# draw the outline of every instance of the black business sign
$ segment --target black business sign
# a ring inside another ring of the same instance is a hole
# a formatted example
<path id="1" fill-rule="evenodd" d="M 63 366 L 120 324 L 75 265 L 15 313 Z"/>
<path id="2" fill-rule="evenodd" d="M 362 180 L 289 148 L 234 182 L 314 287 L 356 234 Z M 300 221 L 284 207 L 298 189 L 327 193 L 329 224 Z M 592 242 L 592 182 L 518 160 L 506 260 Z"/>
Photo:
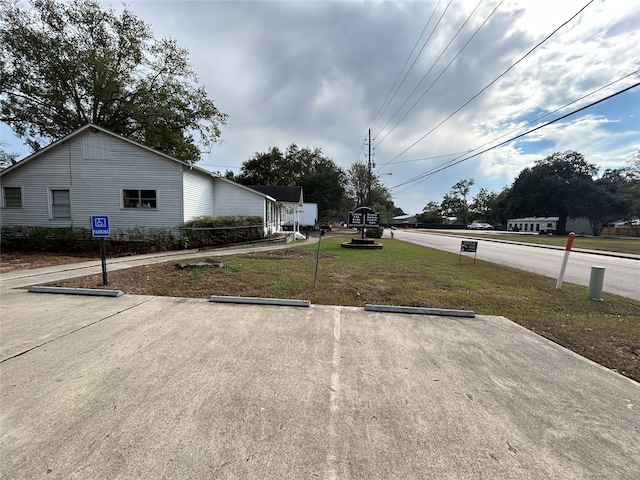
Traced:
<path id="1" fill-rule="evenodd" d="M 379 227 L 380 223 L 380 214 L 368 207 L 360 207 L 354 211 L 349 213 L 348 223 L 348 227 L 355 228 L 368 228 Z"/>
<path id="2" fill-rule="evenodd" d="M 472 253 L 477 252 L 477 248 L 478 242 L 476 241 L 462 241 L 461 248 L 461 252 L 465 252 Z"/>

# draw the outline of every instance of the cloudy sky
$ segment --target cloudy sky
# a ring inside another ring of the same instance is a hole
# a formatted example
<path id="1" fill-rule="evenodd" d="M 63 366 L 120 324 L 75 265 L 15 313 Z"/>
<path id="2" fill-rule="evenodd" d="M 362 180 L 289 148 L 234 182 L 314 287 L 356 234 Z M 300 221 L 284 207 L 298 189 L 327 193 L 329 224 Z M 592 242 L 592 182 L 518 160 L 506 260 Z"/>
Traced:
<path id="1" fill-rule="evenodd" d="M 132 11 L 151 26 L 156 38 L 171 37 L 189 50 L 191 63 L 217 107 L 231 116 L 223 130 L 222 143 L 198 164 L 213 171 L 238 170 L 242 162 L 258 152 L 295 143 L 301 147 L 318 147 L 345 170 L 356 160 L 366 161 L 366 139 L 370 128 L 377 174 L 391 190 L 396 204 L 409 214 L 420 212 L 429 201 L 439 202 L 459 179 L 474 178 L 473 197 L 481 187 L 497 192 L 511 183 L 522 169 L 557 151 L 576 150 L 603 169 L 622 166 L 631 153 L 640 151 L 640 86 L 553 124 L 471 158 L 463 159 L 640 82 L 640 2 L 631 0 L 431 0 L 407 2 L 349 1 L 128 1 Z M 3 124 L 2 139 L 8 152 L 23 149 Z M 122 3 L 100 0 L 105 5 L 120 11 Z M 561 27 L 584 7 L 582 13 Z"/>

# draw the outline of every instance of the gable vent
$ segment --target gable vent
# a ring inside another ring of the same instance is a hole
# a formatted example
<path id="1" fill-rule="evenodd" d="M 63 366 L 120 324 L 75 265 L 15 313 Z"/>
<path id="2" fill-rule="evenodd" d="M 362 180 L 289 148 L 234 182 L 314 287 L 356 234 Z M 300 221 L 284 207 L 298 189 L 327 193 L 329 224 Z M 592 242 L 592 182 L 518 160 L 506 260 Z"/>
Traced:
<path id="1" fill-rule="evenodd" d="M 110 159 L 110 146 L 109 137 L 105 135 L 94 134 L 92 135 L 87 135 L 83 137 L 84 155 L 85 159 Z"/>

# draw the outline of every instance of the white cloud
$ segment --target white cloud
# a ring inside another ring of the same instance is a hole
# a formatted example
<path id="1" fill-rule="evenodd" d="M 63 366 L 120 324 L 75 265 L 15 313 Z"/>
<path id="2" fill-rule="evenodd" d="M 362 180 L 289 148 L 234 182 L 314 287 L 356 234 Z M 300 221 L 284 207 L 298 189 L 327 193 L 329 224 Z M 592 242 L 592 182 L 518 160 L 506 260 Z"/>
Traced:
<path id="1" fill-rule="evenodd" d="M 151 26 L 157 38 L 171 36 L 188 49 L 195 71 L 218 107 L 231 116 L 223 131 L 223 142 L 202 164 L 238 166 L 255 152 L 274 146 L 285 148 L 289 143 L 319 148 L 345 169 L 358 158 L 363 139 L 437 3 L 431 0 L 416 2 L 367 2 L 333 1 L 313 2 L 129 1 L 130 8 Z M 452 157 L 412 162 L 408 160 L 472 150 L 516 128 L 522 133 L 527 121 L 564 105 L 589 92 L 640 68 L 640 3 L 597 0 L 494 85 L 383 170 L 394 175 L 381 177 L 387 186 L 397 185 L 431 170 Z M 375 148 L 377 166 L 384 165 L 427 133 L 585 5 L 586 0 L 505 0 L 488 22 L 405 119 Z M 605 169 L 621 165 L 629 153 L 639 150 L 640 136 L 638 117 L 630 118 L 628 110 L 611 109 L 595 113 L 590 110 L 416 183 L 394 189 L 397 204 L 408 213 L 419 212 L 428 201 L 439 201 L 460 178 L 476 178 L 472 195 L 482 187 L 497 191 L 511 183 L 520 170 L 554 151 L 575 150 Z M 477 4 L 476 0 L 454 0 L 402 87 L 374 129 L 375 145 L 408 110 L 500 2 L 485 0 L 438 63 L 385 131 L 380 131 L 430 67 Z M 594 96 L 600 98 L 639 80 L 637 75 Z M 423 39 L 428 35 L 447 2 L 441 2 Z M 640 94 L 637 90 L 623 97 L 639 106 Z M 593 96 L 560 112 L 564 113 L 593 101 Z M 102 1 L 118 10 L 123 7 L 117 2 Z"/>

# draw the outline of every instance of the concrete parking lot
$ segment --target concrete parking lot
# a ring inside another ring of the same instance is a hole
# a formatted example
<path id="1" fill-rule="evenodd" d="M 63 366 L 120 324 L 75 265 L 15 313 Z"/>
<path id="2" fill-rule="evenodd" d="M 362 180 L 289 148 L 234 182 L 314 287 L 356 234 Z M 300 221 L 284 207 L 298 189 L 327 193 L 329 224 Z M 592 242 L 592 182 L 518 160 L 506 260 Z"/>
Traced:
<path id="1" fill-rule="evenodd" d="M 488 479 L 636 479 L 640 470 L 640 385 L 581 357 L 501 317 L 462 318 L 369 312 L 354 307 L 314 306 L 310 308 L 216 304 L 194 299 L 126 295 L 113 298 L 37 294 L 6 288 L 1 291 L 0 394 L 1 477 L 8 479 L 199 479 L 203 478 L 252 479 Z"/>

